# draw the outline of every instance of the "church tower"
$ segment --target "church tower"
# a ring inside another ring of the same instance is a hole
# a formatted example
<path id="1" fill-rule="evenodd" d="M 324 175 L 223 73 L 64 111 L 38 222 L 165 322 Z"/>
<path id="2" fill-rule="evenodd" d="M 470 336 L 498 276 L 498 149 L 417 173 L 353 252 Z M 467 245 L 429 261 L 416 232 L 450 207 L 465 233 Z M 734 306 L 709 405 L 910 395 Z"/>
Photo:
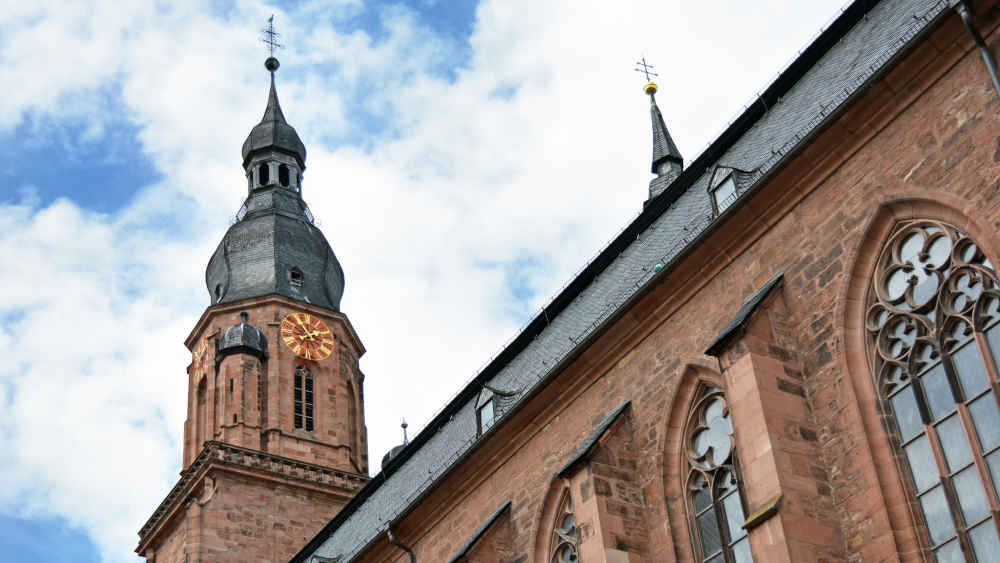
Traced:
<path id="1" fill-rule="evenodd" d="M 357 362 L 365 350 L 346 316 L 338 310 L 344 287 L 344 271 L 301 196 L 307 150 L 292 126 L 287 123 L 279 103 L 274 80 L 279 62 L 271 56 L 264 64 L 270 73 L 270 89 L 263 118 L 251 131 L 241 150 L 249 195 L 209 261 L 205 276 L 211 302 L 185 342 L 193 357 L 188 369 L 188 408 L 184 431 L 183 468 L 178 482 L 142 528 L 137 552 L 149 562 L 164 563 L 287 561 L 367 482 L 368 467 L 361 373 Z"/>

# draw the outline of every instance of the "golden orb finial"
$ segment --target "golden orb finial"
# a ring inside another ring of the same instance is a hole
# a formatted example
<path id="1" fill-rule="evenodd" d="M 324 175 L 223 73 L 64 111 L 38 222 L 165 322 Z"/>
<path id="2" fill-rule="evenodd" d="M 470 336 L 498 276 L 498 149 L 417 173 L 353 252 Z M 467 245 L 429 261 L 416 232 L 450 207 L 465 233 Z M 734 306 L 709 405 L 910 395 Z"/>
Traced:
<path id="1" fill-rule="evenodd" d="M 656 93 L 658 89 L 657 85 L 654 81 L 649 81 L 644 87 L 644 92 L 648 95 L 652 95 Z"/>

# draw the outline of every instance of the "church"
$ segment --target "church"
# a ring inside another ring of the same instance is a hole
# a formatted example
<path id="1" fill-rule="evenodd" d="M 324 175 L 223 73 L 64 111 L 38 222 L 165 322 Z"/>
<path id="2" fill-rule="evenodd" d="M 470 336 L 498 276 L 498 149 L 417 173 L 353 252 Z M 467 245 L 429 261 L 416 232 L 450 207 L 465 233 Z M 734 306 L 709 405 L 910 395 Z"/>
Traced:
<path id="1" fill-rule="evenodd" d="M 340 306 L 345 272 L 301 196 L 307 150 L 277 101 L 276 58 L 265 62 L 272 80 L 264 114 L 241 147 L 248 197 L 205 269 L 210 303 L 185 342 L 191 354 L 181 477 L 140 530 L 136 552 L 150 563 L 240 562 L 715 563 L 845 561 L 1000 562 L 1000 280 L 994 264 L 1000 263 L 1000 85 L 995 54 L 1000 44 L 1000 2 L 993 0 L 854 0 L 699 157 L 688 163 L 679 152 L 656 103 L 657 84 L 646 84 L 652 129 L 651 182 L 641 212 L 419 433 L 392 450 L 369 471 L 361 358 L 366 349 Z"/>

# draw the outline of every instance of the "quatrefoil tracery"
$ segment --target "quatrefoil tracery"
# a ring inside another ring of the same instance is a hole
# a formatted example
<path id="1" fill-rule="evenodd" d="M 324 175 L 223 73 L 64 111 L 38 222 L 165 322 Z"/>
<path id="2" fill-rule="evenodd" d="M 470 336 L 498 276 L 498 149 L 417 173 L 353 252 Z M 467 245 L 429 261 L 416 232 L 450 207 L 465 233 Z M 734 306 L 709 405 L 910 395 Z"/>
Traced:
<path id="1" fill-rule="evenodd" d="M 975 242 L 950 225 L 934 221 L 918 220 L 901 224 L 890 238 L 879 259 L 874 281 L 874 299 L 866 316 L 866 326 L 872 349 L 873 371 L 879 374 L 880 389 L 886 393 L 937 360 L 941 350 L 950 351 L 973 336 L 973 327 L 981 328 L 993 319 L 1000 317 L 1000 294 L 993 266 Z"/>
<path id="2" fill-rule="evenodd" d="M 695 407 L 688 423 L 688 442 L 687 455 L 692 465 L 703 470 L 712 470 L 726 463 L 731 458 L 733 428 L 728 406 L 722 391 L 714 391 L 702 398 Z"/>

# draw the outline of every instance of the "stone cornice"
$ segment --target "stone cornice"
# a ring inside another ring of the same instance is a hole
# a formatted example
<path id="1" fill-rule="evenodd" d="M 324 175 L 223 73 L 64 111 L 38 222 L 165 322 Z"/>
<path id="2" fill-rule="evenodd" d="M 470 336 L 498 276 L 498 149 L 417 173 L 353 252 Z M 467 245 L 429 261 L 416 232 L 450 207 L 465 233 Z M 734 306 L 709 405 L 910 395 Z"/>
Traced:
<path id="1" fill-rule="evenodd" d="M 363 356 L 366 350 L 346 314 L 305 302 L 296 300 L 277 294 L 264 295 L 227 303 L 211 305 L 205 310 L 194 327 L 185 340 L 185 344 L 190 350 L 193 345 L 195 338 L 202 330 L 211 317 L 218 313 L 225 313 L 243 310 L 251 306 L 277 303 L 321 317 L 328 321 L 339 321 L 343 324 L 358 357 Z"/>
<path id="2" fill-rule="evenodd" d="M 188 468 L 181 472 L 181 477 L 140 530 L 139 534 L 140 540 L 136 552 L 141 555 L 154 537 L 191 495 L 195 486 L 212 467 L 234 469 L 238 471 L 264 475 L 284 481 L 296 481 L 307 486 L 335 494 L 351 496 L 369 481 L 369 477 L 359 474 L 330 468 L 269 453 L 236 446 L 216 441 L 207 441 L 202 450 Z"/>

